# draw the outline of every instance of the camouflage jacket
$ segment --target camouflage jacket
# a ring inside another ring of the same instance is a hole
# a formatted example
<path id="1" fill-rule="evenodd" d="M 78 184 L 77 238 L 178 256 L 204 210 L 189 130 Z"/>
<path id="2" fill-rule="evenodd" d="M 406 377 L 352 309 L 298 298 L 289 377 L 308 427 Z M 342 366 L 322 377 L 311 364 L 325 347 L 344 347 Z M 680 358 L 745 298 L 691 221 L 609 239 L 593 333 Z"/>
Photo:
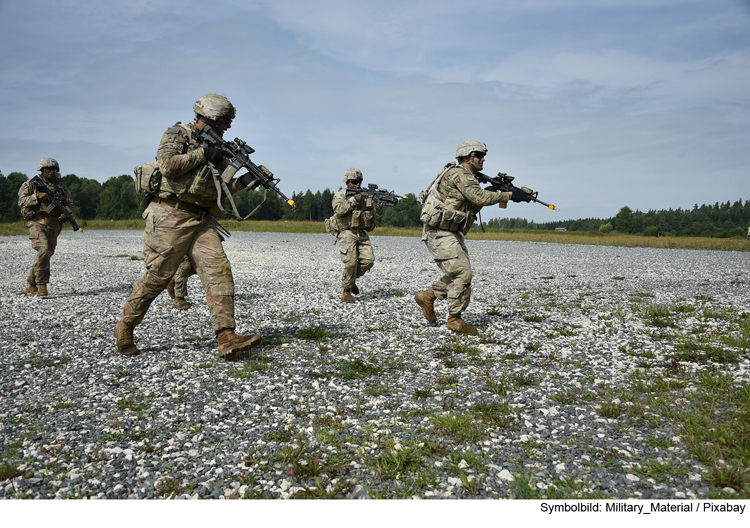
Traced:
<path id="1" fill-rule="evenodd" d="M 489 191 L 482 188 L 473 173 L 468 169 L 461 165 L 448 164 L 425 193 L 422 213 L 420 218 L 426 226 L 455 231 L 460 231 L 465 234 L 471 227 L 476 219 L 476 215 L 482 207 L 508 201 L 511 193 Z"/>
<path id="2" fill-rule="evenodd" d="M 159 196 L 163 198 L 175 199 L 209 209 L 210 214 L 217 217 L 221 212 L 216 202 L 218 194 L 214 180 L 214 169 L 219 176 L 228 164 L 224 159 L 214 167 L 207 161 L 203 150 L 204 144 L 196 138 L 199 132 L 195 123 L 183 124 L 179 122 L 166 130 L 161 139 L 156 157 L 162 176 Z M 228 185 L 230 191 L 233 195 L 244 187 L 234 178 Z"/>
<path id="3" fill-rule="evenodd" d="M 62 213 L 59 208 L 55 208 L 50 212 L 44 212 L 49 202 L 43 204 L 39 201 L 38 192 L 33 183 L 27 180 L 21 186 L 18 192 L 18 204 L 20 208 L 22 217 L 28 222 L 38 222 L 47 225 L 51 225 L 58 222 L 58 218 Z M 72 197 L 69 191 L 60 178 L 56 178 L 52 183 L 45 180 L 45 184 L 52 192 L 56 194 L 61 202 L 72 210 L 74 210 Z"/>
<path id="4" fill-rule="evenodd" d="M 332 202 L 334 216 L 338 225 L 338 230 L 342 231 L 346 229 L 371 231 L 375 226 L 376 221 L 383 216 L 383 204 L 377 204 L 367 207 L 366 200 L 362 199 L 357 201 L 354 196 L 346 198 L 346 186 L 335 193 Z"/>

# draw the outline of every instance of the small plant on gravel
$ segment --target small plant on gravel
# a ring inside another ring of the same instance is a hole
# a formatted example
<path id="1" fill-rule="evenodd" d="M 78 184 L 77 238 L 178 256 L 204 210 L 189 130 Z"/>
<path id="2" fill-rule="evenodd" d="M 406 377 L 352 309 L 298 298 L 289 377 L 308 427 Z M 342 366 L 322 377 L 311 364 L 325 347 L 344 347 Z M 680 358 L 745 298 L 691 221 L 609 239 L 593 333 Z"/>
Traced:
<path id="1" fill-rule="evenodd" d="M 719 488 L 730 488 L 736 491 L 741 491 L 748 482 L 746 475 L 742 466 L 738 464 L 733 467 L 722 467 L 720 468 L 715 466 L 707 473 L 705 477 L 712 486 Z"/>
<path id="2" fill-rule="evenodd" d="M 450 414 L 431 417 L 431 420 L 437 432 L 449 437 L 458 442 L 474 442 L 484 437 L 485 433 L 483 428 L 476 424 L 471 414 Z"/>
<path id="3" fill-rule="evenodd" d="M 426 389 L 416 388 L 413 393 L 413 397 L 416 399 L 425 399 L 431 397 L 433 393 L 431 389 L 427 388 Z"/>
<path id="4" fill-rule="evenodd" d="M 655 437 L 655 436 L 650 438 L 644 442 L 645 444 L 655 448 L 665 448 L 674 447 L 675 443 L 671 439 Z"/>
<path id="5" fill-rule="evenodd" d="M 414 473 L 421 470 L 424 454 L 420 448 L 416 446 L 406 446 L 408 447 L 397 449 L 390 449 L 378 455 L 372 460 L 372 464 L 379 474 L 382 481 L 396 478 L 403 474 Z"/>
<path id="6" fill-rule="evenodd" d="M 352 380 L 355 379 L 360 379 L 379 374 L 383 371 L 383 370 L 374 363 L 366 362 L 359 358 L 339 362 L 338 370 L 340 378 Z"/>
<path id="7" fill-rule="evenodd" d="M 501 403 L 495 402 L 488 403 L 477 403 L 471 408 L 475 415 L 487 423 L 499 428 L 512 428 L 516 422 L 516 417 L 512 415 L 515 413 L 508 402 Z"/>
<path id="8" fill-rule="evenodd" d="M 609 418 L 617 418 L 623 413 L 623 409 L 620 404 L 612 403 L 603 403 L 598 411 L 601 416 Z"/>
<path id="9" fill-rule="evenodd" d="M 2 462 L 0 465 L 0 481 L 9 479 L 13 478 L 19 474 L 18 470 L 19 462 Z"/>
<path id="10" fill-rule="evenodd" d="M 735 353 L 713 345 L 702 340 L 686 340 L 675 345 L 675 352 L 668 357 L 671 359 L 675 359 L 679 361 L 685 361 L 703 363 L 710 361 L 717 363 L 737 363 L 738 359 Z"/>
<path id="11" fill-rule="evenodd" d="M 318 326 L 319 327 L 308 328 L 300 330 L 296 336 L 300 339 L 308 339 L 316 341 L 328 341 L 332 337 L 333 337 L 330 331 L 324 327 Z"/>
<path id="12" fill-rule="evenodd" d="M 524 321 L 529 322 L 540 322 L 544 321 L 545 317 L 540 315 L 528 315 L 523 317 Z"/>
<path id="13" fill-rule="evenodd" d="M 168 478 L 164 478 L 157 484 L 156 488 L 155 497 L 160 498 L 175 498 L 186 492 L 193 490 L 195 488 L 195 484 L 191 484 L 189 483 L 183 484 L 183 480 L 178 478 L 172 479 Z"/>

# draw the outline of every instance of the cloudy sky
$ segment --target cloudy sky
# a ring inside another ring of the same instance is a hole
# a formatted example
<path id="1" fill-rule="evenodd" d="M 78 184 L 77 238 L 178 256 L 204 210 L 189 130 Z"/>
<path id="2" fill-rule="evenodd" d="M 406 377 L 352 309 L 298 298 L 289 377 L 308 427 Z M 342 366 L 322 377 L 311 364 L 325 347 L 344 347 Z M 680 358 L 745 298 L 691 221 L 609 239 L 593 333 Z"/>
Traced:
<path id="1" fill-rule="evenodd" d="M 746 0 L 398 0 L 278 0 L 197 2 L 190 0 L 0 0 L 0 97 L 4 116 L 0 137 L 0 171 L 34 173 L 40 157 L 58 158 L 63 173 L 104 181 L 154 157 L 162 132 L 177 121 L 191 121 L 194 101 L 206 92 L 227 95 L 239 111 L 227 138 L 241 137 L 257 150 L 253 161 L 267 165 L 280 179 L 284 192 L 337 189 L 347 167 L 361 168 L 367 181 L 404 193 L 423 190 L 464 140 L 476 139 L 489 144 L 485 173 L 507 172 L 561 209 L 557 213 L 535 204 L 512 204 L 505 210 L 486 208 L 483 217 L 522 217 L 536 221 L 613 216 L 625 204 L 633 209 L 689 208 L 698 204 L 750 199 L 750 1 Z"/>

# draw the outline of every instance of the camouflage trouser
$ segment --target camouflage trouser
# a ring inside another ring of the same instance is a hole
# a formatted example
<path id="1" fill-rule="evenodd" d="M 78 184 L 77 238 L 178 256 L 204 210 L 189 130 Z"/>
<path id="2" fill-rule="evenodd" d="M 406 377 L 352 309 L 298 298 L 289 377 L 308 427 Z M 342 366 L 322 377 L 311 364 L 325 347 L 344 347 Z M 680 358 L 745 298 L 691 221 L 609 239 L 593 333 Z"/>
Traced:
<path id="1" fill-rule="evenodd" d="M 346 290 L 350 290 L 355 283 L 355 279 L 362 276 L 373 267 L 374 261 L 374 255 L 372 245 L 369 237 L 366 231 L 346 229 L 338 235 L 338 242 L 341 255 L 341 259 L 344 264 L 344 270 L 342 278 L 342 289 Z"/>
<path id="2" fill-rule="evenodd" d="M 444 274 L 442 278 L 431 286 L 437 299 L 448 299 L 448 310 L 450 315 L 456 315 L 465 311 L 469 304 L 471 295 L 471 284 L 472 274 L 468 251 L 464 243 L 463 237 L 460 233 L 434 228 L 426 227 L 424 231 L 423 240 L 436 263 Z"/>
<path id="3" fill-rule="evenodd" d="M 25 222 L 29 230 L 29 236 L 33 249 L 37 251 L 29 277 L 29 279 L 34 278 L 36 284 L 40 285 L 49 283 L 50 275 L 50 260 L 55 251 L 59 234 L 62 228 L 60 223 L 55 220 L 48 220 L 48 225 L 33 221 Z"/>
<path id="4" fill-rule="evenodd" d="M 184 298 L 187 297 L 187 283 L 190 276 L 198 274 L 190 261 L 186 256 L 180 264 L 174 276 L 175 285 L 175 297 L 180 297 Z"/>
<path id="5" fill-rule="evenodd" d="M 146 227 L 143 236 L 146 273 L 137 280 L 122 312 L 122 322 L 134 327 L 142 321 L 152 301 L 165 289 L 186 255 L 194 266 L 206 291 L 206 298 L 215 331 L 235 328 L 234 311 L 234 283 L 230 264 L 224 251 L 212 217 L 207 214 L 197 214 L 152 202 L 145 211 Z"/>

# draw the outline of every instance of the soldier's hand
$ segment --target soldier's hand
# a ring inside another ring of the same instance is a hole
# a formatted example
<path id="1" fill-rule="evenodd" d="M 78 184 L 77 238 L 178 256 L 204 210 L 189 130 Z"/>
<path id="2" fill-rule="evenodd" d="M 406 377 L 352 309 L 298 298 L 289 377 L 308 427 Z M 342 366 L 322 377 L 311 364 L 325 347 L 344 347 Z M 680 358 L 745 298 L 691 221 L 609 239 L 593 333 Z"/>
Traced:
<path id="1" fill-rule="evenodd" d="M 530 202 L 530 194 L 526 192 L 520 188 L 514 188 L 512 191 L 511 201 L 516 202 Z"/>
<path id="2" fill-rule="evenodd" d="M 250 187 L 250 189 L 255 189 L 259 186 L 261 182 L 254 177 L 250 172 L 244 174 L 244 175 L 240 177 L 240 183 L 245 187 Z"/>
<path id="3" fill-rule="evenodd" d="M 58 217 L 58 221 L 62 222 L 61 223 L 66 221 L 68 219 L 67 215 L 66 215 L 63 213 Z"/>
<path id="4" fill-rule="evenodd" d="M 224 158 L 231 157 L 232 153 L 222 149 L 209 146 L 204 147 L 204 154 L 207 160 L 211 163 L 215 165 L 221 162 Z"/>
<path id="5" fill-rule="evenodd" d="M 47 193 L 43 192 L 37 192 L 37 200 L 41 203 L 49 203 L 49 197 Z"/>

